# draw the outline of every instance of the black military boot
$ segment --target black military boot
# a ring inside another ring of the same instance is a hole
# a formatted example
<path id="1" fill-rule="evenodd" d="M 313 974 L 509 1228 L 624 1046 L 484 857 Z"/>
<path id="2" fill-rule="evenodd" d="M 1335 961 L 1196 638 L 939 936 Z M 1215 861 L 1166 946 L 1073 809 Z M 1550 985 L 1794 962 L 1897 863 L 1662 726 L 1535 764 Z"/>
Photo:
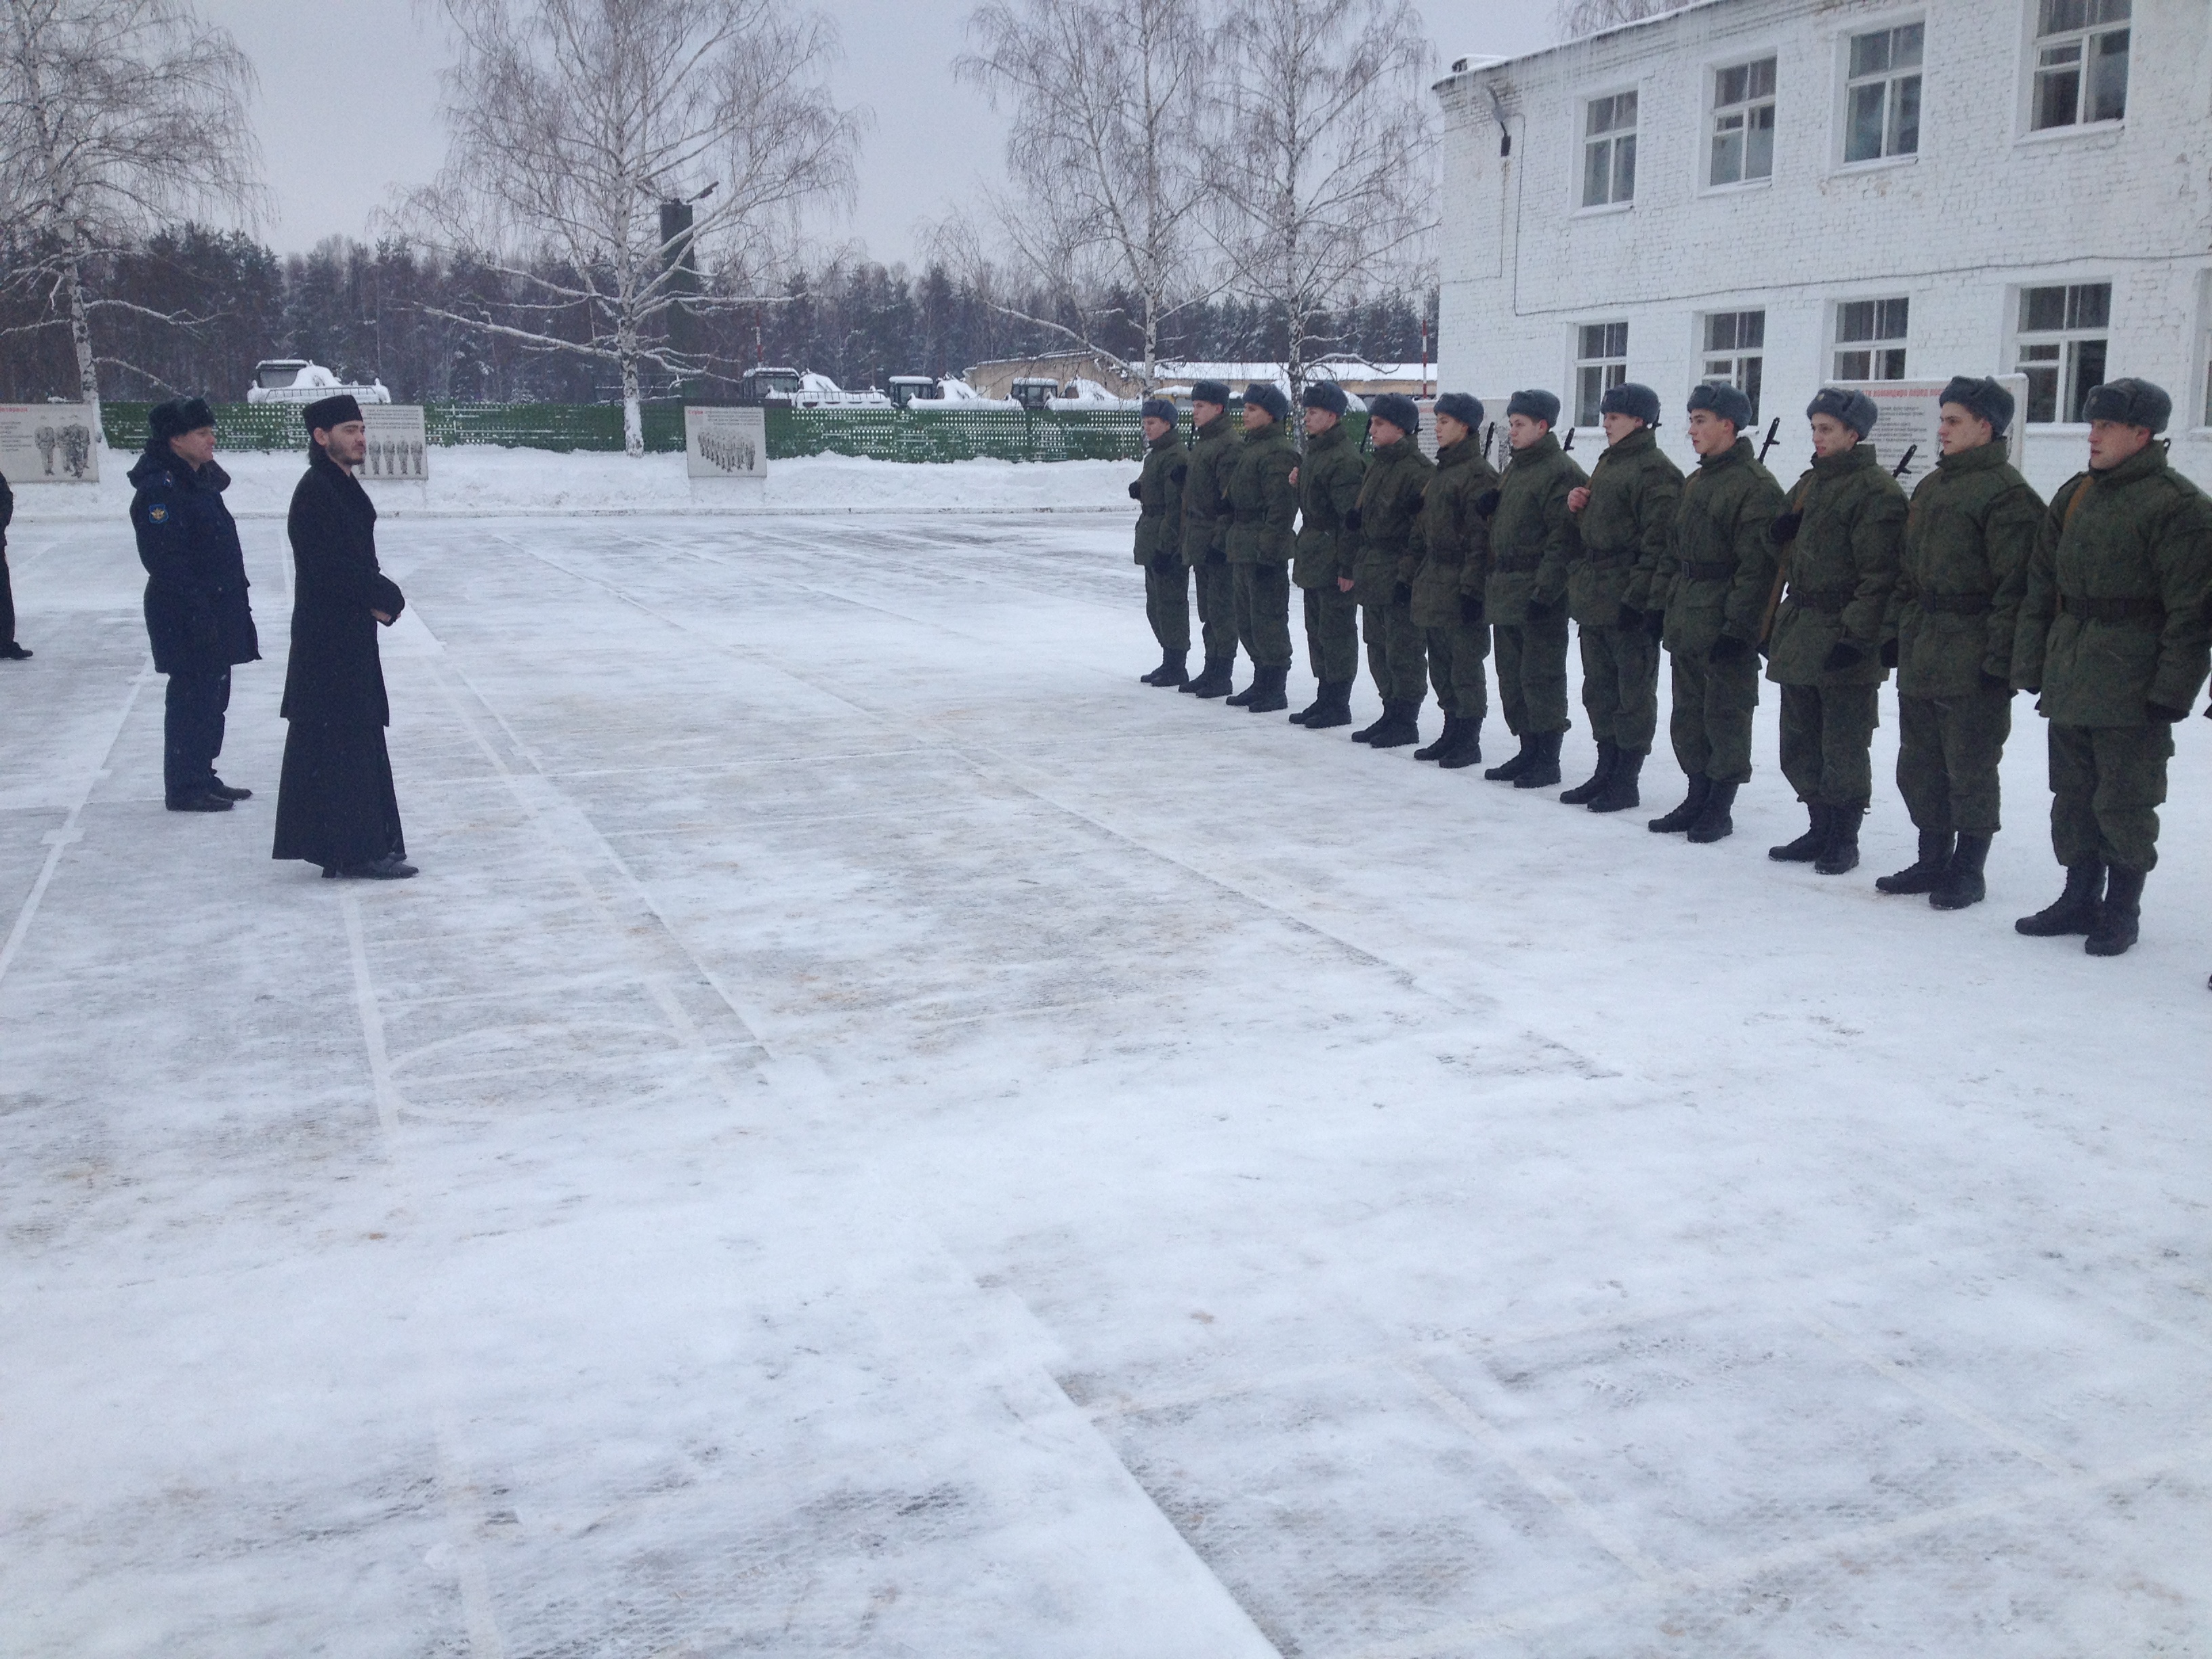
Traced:
<path id="1" fill-rule="evenodd" d="M 1328 700 L 1330 688 L 1327 682 L 1317 682 L 1314 700 L 1304 708 L 1288 715 L 1289 723 L 1304 725 L 1322 710 Z"/>
<path id="2" fill-rule="evenodd" d="M 1413 702 L 1400 702 L 1386 705 L 1382 729 L 1369 740 L 1370 747 L 1379 750 L 1403 746 L 1419 742 L 1418 714 L 1419 704 Z"/>
<path id="3" fill-rule="evenodd" d="M 1238 708 L 1247 707 L 1263 683 L 1264 672 L 1255 663 L 1253 678 L 1243 690 L 1228 696 L 1225 700 L 1226 706 Z"/>
<path id="4" fill-rule="evenodd" d="M 1364 744 L 1370 744 L 1389 726 L 1395 704 L 1386 698 L 1382 714 L 1374 723 L 1352 734 L 1352 740 Z"/>
<path id="5" fill-rule="evenodd" d="M 1687 839 L 1691 843 L 1711 844 L 1729 837 L 1734 832 L 1731 807 L 1740 785 L 1733 782 L 1724 783 L 1715 782 L 1711 784 L 1707 798 L 1695 824 L 1688 830 Z"/>
<path id="6" fill-rule="evenodd" d="M 1182 690 L 1204 699 L 1219 698 L 1228 695 L 1232 687 L 1233 657 L 1209 657 L 1200 677 L 1186 684 Z"/>
<path id="7" fill-rule="evenodd" d="M 1520 747 L 1516 755 L 1499 765 L 1486 770 L 1484 775 L 1487 781 L 1510 781 L 1516 780 L 1528 769 L 1533 760 L 1532 746 L 1536 739 L 1530 734 L 1520 733 L 1518 737 Z"/>
<path id="8" fill-rule="evenodd" d="M 1664 834 L 1682 833 L 1693 828 L 1703 811 L 1711 789 L 1710 780 L 1703 773 L 1687 776 L 1687 793 L 1684 801 L 1662 817 L 1649 821 L 1647 827 L 1651 832 Z"/>
<path id="9" fill-rule="evenodd" d="M 1981 902 L 1986 896 L 1984 866 L 1992 840 L 1990 836 L 1960 833 L 1937 884 L 1928 892 L 1930 907 L 1943 910 L 1957 910 Z M 1927 836 L 1923 833 L 1923 857 L 1927 848 Z"/>
<path id="10" fill-rule="evenodd" d="M 1145 684 L 1164 688 L 1181 688 L 1188 679 L 1187 669 L 1188 652 L 1169 650 L 1164 652 L 1160 666 L 1141 678 Z"/>
<path id="11" fill-rule="evenodd" d="M 1561 781 L 1560 752 L 1565 732 L 1554 732 L 1538 735 L 1532 740 L 1535 750 L 1528 767 L 1513 781 L 1516 789 L 1531 789 L 1555 785 Z"/>
<path id="12" fill-rule="evenodd" d="M 2093 933 L 2098 923 L 2100 902 L 2104 890 L 2106 867 L 2100 860 L 2090 860 L 2068 867 L 2066 884 L 2059 899 L 2035 915 L 2015 921 L 2015 931 L 2029 937 L 2055 937 Z"/>
<path id="13" fill-rule="evenodd" d="M 1442 731 L 1434 742 L 1416 750 L 1412 757 L 1417 761 L 1439 761 L 1455 745 L 1462 723 L 1457 714 L 1447 714 Z"/>
<path id="14" fill-rule="evenodd" d="M 1612 813 L 1632 809 L 1640 805 L 1639 777 L 1645 755 L 1616 750 L 1615 763 L 1601 793 L 1588 804 L 1588 811 L 1597 813 Z"/>
<path id="15" fill-rule="evenodd" d="M 250 788 L 229 786 L 217 776 L 211 776 L 206 787 L 206 792 L 220 798 L 235 802 L 252 799 L 254 792 Z"/>
<path id="16" fill-rule="evenodd" d="M 1439 769 L 1462 769 L 1480 764 L 1481 761 L 1480 733 L 1482 722 L 1480 719 L 1468 718 L 1461 721 L 1459 732 L 1449 750 L 1438 758 Z"/>
<path id="17" fill-rule="evenodd" d="M 2110 868 L 2109 878 L 2096 922 L 2085 942 L 2085 953 L 2098 957 L 2114 957 L 2125 953 L 2139 938 L 2140 901 L 2147 872 L 2113 864 Z"/>
<path id="18" fill-rule="evenodd" d="M 1859 805 L 1829 808 L 1829 839 L 1814 865 L 1815 872 L 1825 875 L 1840 875 L 1856 868 L 1860 861 L 1858 833 L 1866 809 Z"/>
<path id="19" fill-rule="evenodd" d="M 1895 873 L 1877 878 L 1874 884 L 1879 891 L 1887 894 L 1933 894 L 1939 890 L 1954 854 L 1955 838 L 1950 831 L 1920 830 L 1916 862 Z M 1987 839 L 1984 838 L 1983 854 L 1986 854 Z"/>
<path id="20" fill-rule="evenodd" d="M 1347 681 L 1322 684 L 1316 702 L 1302 723 L 1310 730 L 1330 729 L 1350 724 L 1349 700 L 1352 683 Z"/>
<path id="21" fill-rule="evenodd" d="M 1255 679 L 1249 699 L 1244 706 L 1249 714 L 1262 714 L 1280 712 L 1288 707 L 1285 689 L 1288 665 L 1259 667 L 1255 672 Z"/>
<path id="22" fill-rule="evenodd" d="M 1620 760 L 1620 751 L 1613 742 L 1601 739 L 1598 743 L 1598 757 L 1596 769 L 1592 776 L 1583 783 L 1563 793 L 1559 797 L 1561 803 L 1571 805 L 1587 805 L 1603 793 L 1606 784 Z"/>
<path id="23" fill-rule="evenodd" d="M 1798 863 L 1814 863 L 1821 856 L 1829 841 L 1831 831 L 1831 809 L 1819 804 L 1807 803 L 1810 825 L 1807 832 L 1792 841 L 1770 848 L 1767 855 L 1775 861 Z"/>

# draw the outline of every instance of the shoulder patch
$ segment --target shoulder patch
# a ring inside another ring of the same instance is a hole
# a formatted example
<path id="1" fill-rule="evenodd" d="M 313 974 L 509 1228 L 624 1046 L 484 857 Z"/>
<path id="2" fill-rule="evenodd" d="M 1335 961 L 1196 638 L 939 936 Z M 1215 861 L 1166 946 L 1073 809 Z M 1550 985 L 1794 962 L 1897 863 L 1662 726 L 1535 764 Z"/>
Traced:
<path id="1" fill-rule="evenodd" d="M 170 508 L 165 503 L 155 503 L 149 507 L 148 515 L 150 521 L 158 524 L 165 522 L 169 516 Z"/>

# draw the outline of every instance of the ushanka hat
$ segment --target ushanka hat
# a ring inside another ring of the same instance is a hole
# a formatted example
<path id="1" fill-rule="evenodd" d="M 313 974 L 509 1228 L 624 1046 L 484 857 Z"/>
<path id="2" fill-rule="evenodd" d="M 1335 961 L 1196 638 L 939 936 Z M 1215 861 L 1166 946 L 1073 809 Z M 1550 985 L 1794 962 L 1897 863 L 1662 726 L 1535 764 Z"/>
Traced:
<path id="1" fill-rule="evenodd" d="M 2172 414 L 2172 398 L 2162 387 L 2140 378 L 2124 377 L 2093 387 L 2085 401 L 2083 418 L 2087 421 L 2111 421 L 2148 428 L 2154 434 L 2165 430 Z"/>
<path id="2" fill-rule="evenodd" d="M 1308 383 L 1304 388 L 1302 397 L 1304 406 L 1309 410 L 1319 410 L 1341 416 L 1348 409 L 1348 398 L 1341 386 L 1331 380 L 1315 380 Z"/>
<path id="3" fill-rule="evenodd" d="M 1806 408 L 1808 419 L 1826 414 L 1853 429 L 1863 440 L 1870 434 L 1880 414 L 1873 399 L 1862 390 L 1830 386 L 1819 391 Z"/>
<path id="4" fill-rule="evenodd" d="M 1509 400 L 1507 411 L 1509 418 L 1516 415 L 1549 425 L 1556 422 L 1560 409 L 1560 399 L 1554 394 L 1540 387 L 1513 392 Z"/>
<path id="5" fill-rule="evenodd" d="M 1173 423 L 1178 417 L 1176 407 L 1172 399 L 1155 397 L 1144 399 L 1140 412 L 1142 417 L 1160 419 Z"/>
<path id="6" fill-rule="evenodd" d="M 1659 422 L 1662 411 L 1661 399 L 1654 389 L 1640 383 L 1625 382 L 1607 389 L 1602 395 L 1600 406 L 1601 415 L 1619 414 L 1641 420 L 1648 425 L 1656 427 Z"/>
<path id="7" fill-rule="evenodd" d="M 1192 387 L 1193 402 L 1205 402 L 1225 408 L 1231 400 L 1230 390 L 1225 383 L 1212 379 L 1196 381 Z"/>
<path id="8" fill-rule="evenodd" d="M 1280 387 L 1272 383 L 1254 382 L 1248 386 L 1244 399 L 1244 407 L 1248 410 L 1256 407 L 1266 411 L 1272 419 L 1279 422 L 1286 416 L 1290 407 L 1287 397 Z"/>
<path id="9" fill-rule="evenodd" d="M 1479 427 L 1484 419 L 1485 409 L 1480 401 L 1471 394 L 1462 392 L 1445 392 L 1436 400 L 1435 413 L 1455 420 L 1469 428 Z"/>
<path id="10" fill-rule="evenodd" d="M 176 398 L 155 406 L 148 414 L 149 442 L 161 442 L 197 430 L 211 428 L 217 424 L 212 409 L 203 398 Z"/>
<path id="11" fill-rule="evenodd" d="M 363 417 L 359 403 L 351 393 L 339 393 L 307 404 L 302 411 L 304 423 L 310 433 L 319 430 L 330 430 L 343 423 L 362 421 Z"/>
<path id="12" fill-rule="evenodd" d="M 1386 392 L 1375 397 L 1370 403 L 1370 420 L 1388 422 L 1407 434 L 1417 434 L 1419 428 L 1419 411 L 1413 399 L 1403 393 Z"/>
<path id="13" fill-rule="evenodd" d="M 1696 386 L 1688 396 L 1686 408 L 1691 414 L 1701 410 L 1709 410 L 1718 418 L 1729 422 L 1740 433 L 1754 421 L 1755 417 L 1748 396 L 1731 383 L 1707 381 Z"/>
<path id="14" fill-rule="evenodd" d="M 1995 379 L 1954 376 L 1944 387 L 1938 404 L 1955 404 L 1990 424 L 1994 435 L 2002 436 L 2006 433 L 2016 407 L 2012 393 Z"/>

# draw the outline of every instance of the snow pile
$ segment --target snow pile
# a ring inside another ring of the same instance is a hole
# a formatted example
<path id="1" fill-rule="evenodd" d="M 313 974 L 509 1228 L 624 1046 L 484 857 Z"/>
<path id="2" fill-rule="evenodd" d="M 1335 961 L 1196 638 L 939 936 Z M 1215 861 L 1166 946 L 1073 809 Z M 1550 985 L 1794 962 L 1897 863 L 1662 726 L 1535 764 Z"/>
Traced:
<path id="1" fill-rule="evenodd" d="M 428 486 L 380 485 L 372 491 L 381 513 L 394 517 L 721 514 L 747 512 L 1131 512 L 1126 488 L 1139 469 L 1134 461 L 1072 461 L 1042 465 L 981 459 L 942 465 L 907 465 L 831 454 L 774 462 L 765 487 L 710 483 L 694 494 L 682 454 L 623 455 L 462 446 L 434 449 Z M 16 516 L 20 523 L 74 522 L 119 519 L 128 511 L 130 455 L 109 450 L 98 486 L 42 486 L 18 490 Z M 296 453 L 225 452 L 218 458 L 234 478 L 228 497 L 234 517 L 283 517 L 305 462 Z"/>

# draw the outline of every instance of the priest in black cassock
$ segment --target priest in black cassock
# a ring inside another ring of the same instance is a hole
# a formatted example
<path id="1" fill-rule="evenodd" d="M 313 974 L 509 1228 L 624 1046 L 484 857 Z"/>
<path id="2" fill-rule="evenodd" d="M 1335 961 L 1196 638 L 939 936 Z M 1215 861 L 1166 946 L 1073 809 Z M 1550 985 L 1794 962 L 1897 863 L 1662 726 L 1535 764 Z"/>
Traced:
<path id="1" fill-rule="evenodd" d="M 417 872 L 407 861 L 385 734 L 389 712 L 375 630 L 395 621 L 404 605 L 401 592 L 379 568 L 374 545 L 375 508 L 355 474 L 366 453 L 365 428 L 358 403 L 351 395 L 337 395 L 310 404 L 302 411 L 310 436 L 309 465 L 292 498 L 287 527 L 295 563 L 291 646 L 282 714 L 289 723 L 281 776 L 273 857 L 318 863 L 325 878 L 405 878 Z"/>

